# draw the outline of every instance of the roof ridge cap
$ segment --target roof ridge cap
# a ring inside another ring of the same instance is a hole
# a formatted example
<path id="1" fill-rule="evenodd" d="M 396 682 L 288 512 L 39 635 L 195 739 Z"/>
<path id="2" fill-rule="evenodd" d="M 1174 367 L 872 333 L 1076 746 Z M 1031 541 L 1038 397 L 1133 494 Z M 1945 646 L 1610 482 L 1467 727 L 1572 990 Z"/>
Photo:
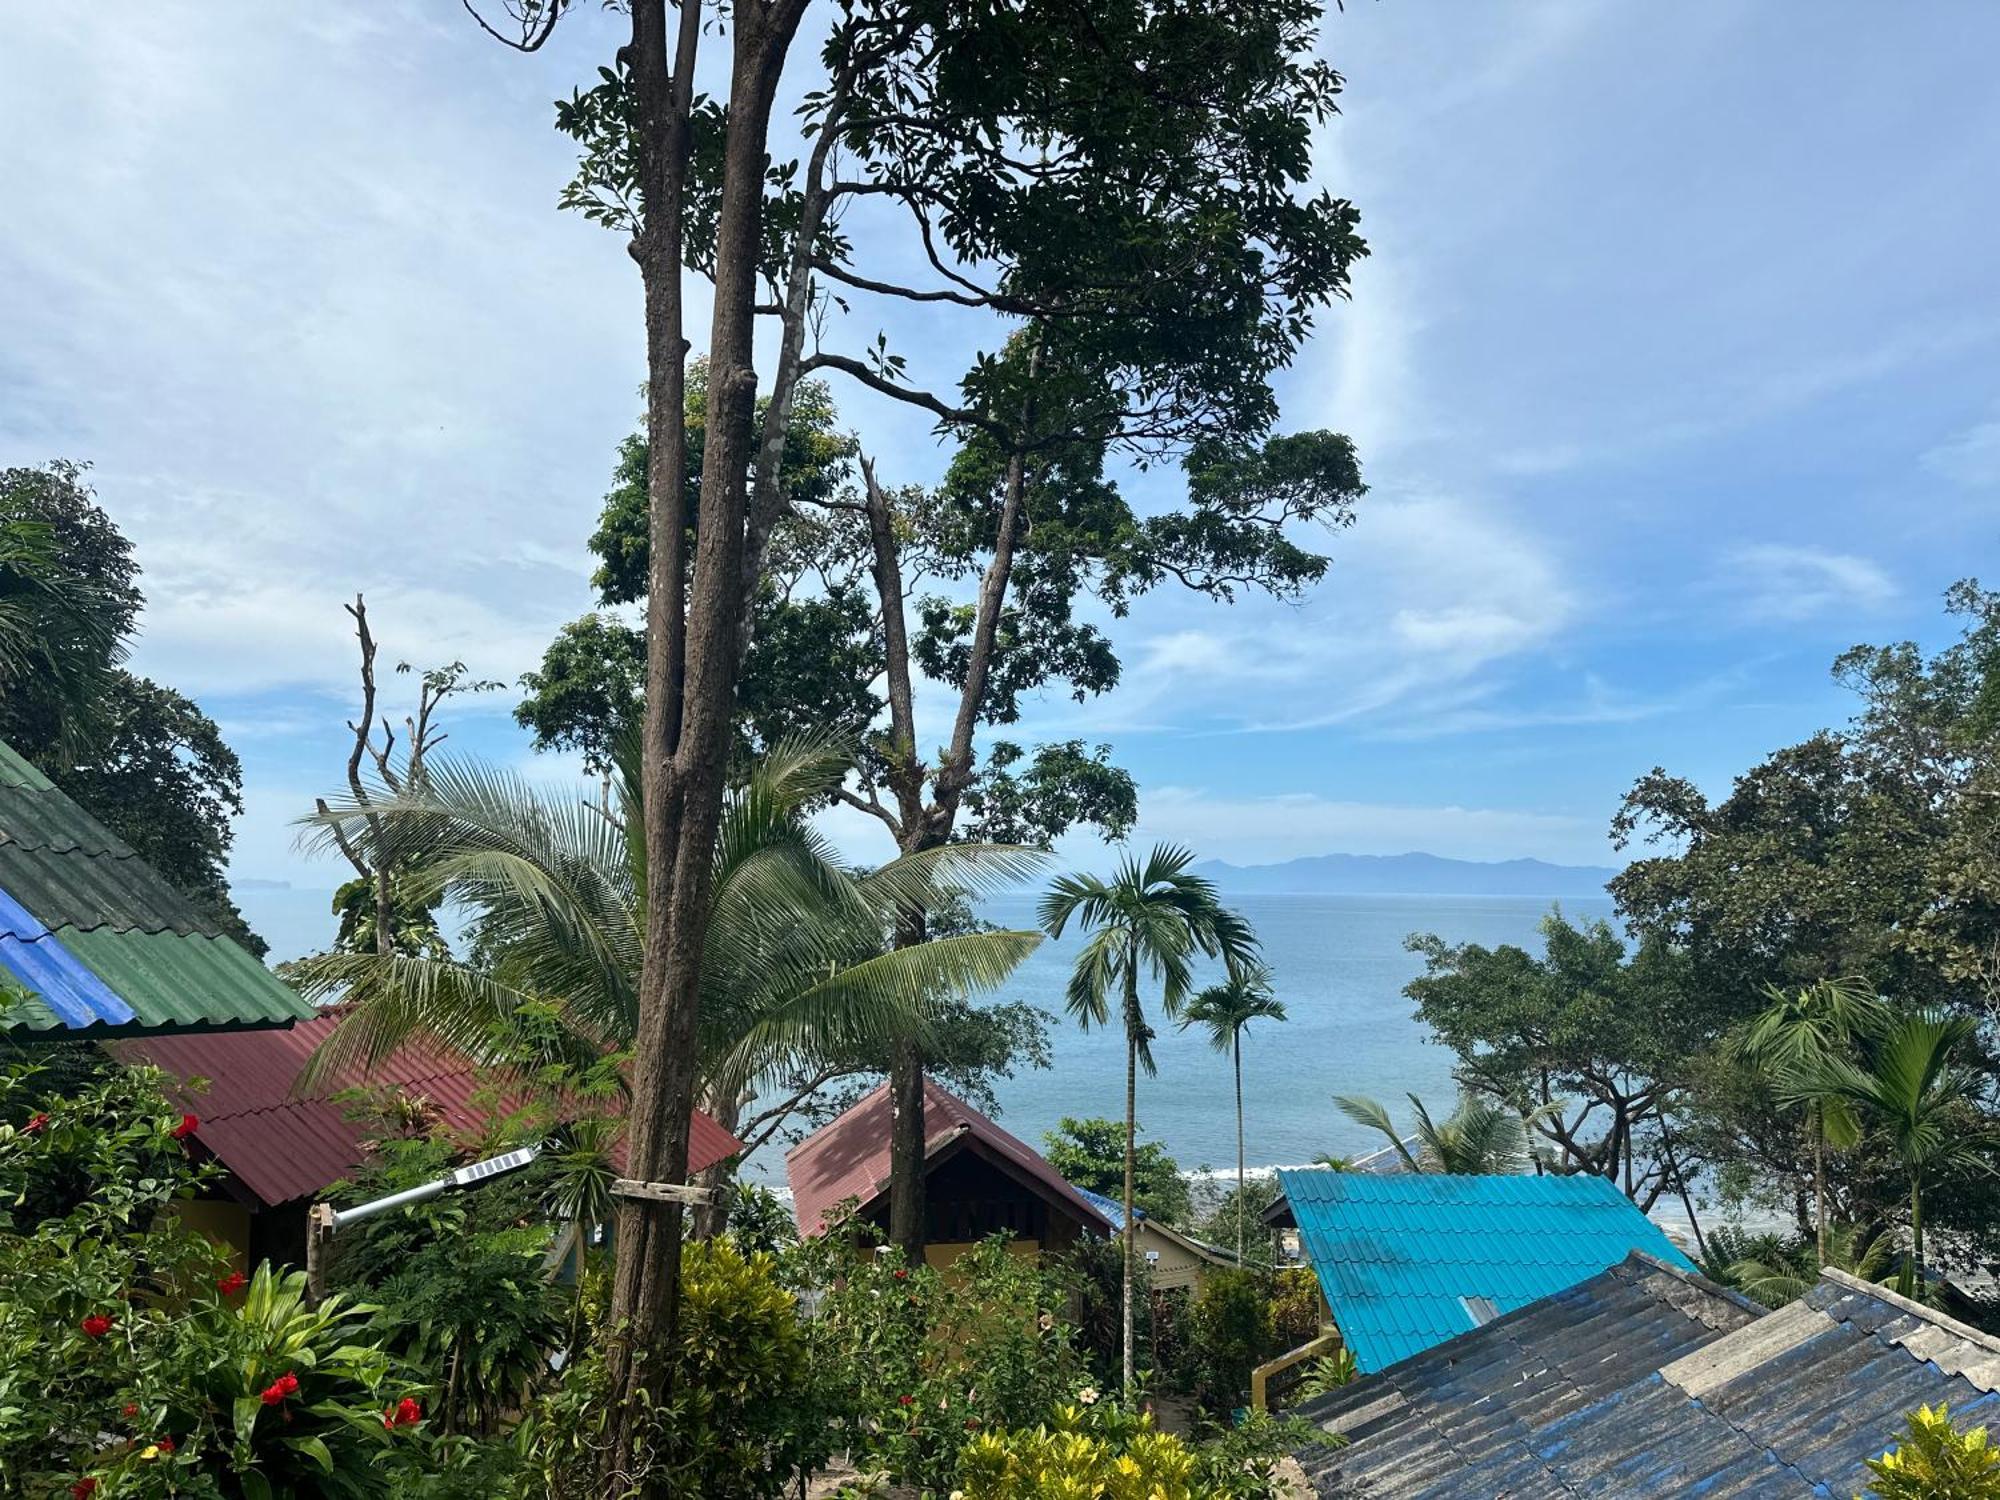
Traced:
<path id="1" fill-rule="evenodd" d="M 1821 1272 L 1821 1281 L 1877 1299 L 1993 1353 L 2000 1353 L 2000 1339 L 1913 1299 L 1906 1297 L 1886 1286 L 1867 1281 L 1834 1267 L 1824 1267 Z"/>

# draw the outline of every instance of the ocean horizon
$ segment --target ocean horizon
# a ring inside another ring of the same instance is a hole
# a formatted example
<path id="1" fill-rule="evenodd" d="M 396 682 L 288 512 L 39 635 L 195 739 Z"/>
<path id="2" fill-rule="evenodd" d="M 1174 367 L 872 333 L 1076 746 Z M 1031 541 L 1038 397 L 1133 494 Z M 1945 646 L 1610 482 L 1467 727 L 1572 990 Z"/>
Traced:
<path id="1" fill-rule="evenodd" d="M 1615 915 L 1609 898 L 1570 897 L 1335 894 L 1224 894 L 1255 928 L 1289 1020 L 1252 1026 L 1243 1049 L 1247 1161 L 1259 1170 L 1307 1163 L 1322 1152 L 1357 1155 L 1384 1143 L 1335 1108 L 1335 1094 L 1372 1094 L 1402 1120 L 1412 1091 L 1436 1110 L 1449 1110 L 1455 1096 L 1451 1052 L 1431 1040 L 1402 989 L 1424 966 L 1404 945 L 1411 933 L 1435 932 L 1450 943 L 1513 944 L 1540 953 L 1539 923 L 1554 905 L 1579 921 Z M 1061 941 L 1045 940 L 990 1000 L 1028 1001 L 1052 1013 L 1050 1068 L 1021 1070 L 996 1085 L 1000 1123 L 1038 1149 L 1064 1116 L 1122 1118 L 1123 1054 L 1116 1031 L 1083 1031 L 1063 1011 L 1064 988 L 1083 936 L 1073 928 Z M 1204 1034 L 1181 1031 L 1160 1017 L 1154 996 L 1156 1076 L 1140 1078 L 1138 1111 L 1143 1138 L 1160 1141 L 1187 1173 L 1232 1174 L 1235 1166 L 1234 1093 L 1229 1059 L 1211 1048 Z M 237 897 L 252 924 L 270 941 L 273 960 L 312 950 L 331 938 L 330 892 L 247 882 Z M 1033 928 L 1036 893 L 990 899 L 981 914 L 1004 927 Z M 752 1158 L 749 1176 L 781 1182 L 783 1153 L 774 1142 Z M 1201 983 L 1219 978 L 1219 970 L 1203 969 Z"/>

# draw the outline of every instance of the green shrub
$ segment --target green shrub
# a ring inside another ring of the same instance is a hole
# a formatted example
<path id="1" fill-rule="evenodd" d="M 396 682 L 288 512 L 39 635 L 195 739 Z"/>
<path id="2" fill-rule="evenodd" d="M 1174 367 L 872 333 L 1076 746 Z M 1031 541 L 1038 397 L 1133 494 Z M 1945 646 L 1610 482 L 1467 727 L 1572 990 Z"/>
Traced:
<path id="1" fill-rule="evenodd" d="M 898 1256 L 855 1256 L 835 1235 L 801 1246 L 802 1272 L 820 1292 L 811 1341 L 827 1389 L 837 1392 L 843 1439 L 859 1468 L 884 1470 L 899 1483 L 946 1492 L 953 1486 L 960 1451 L 973 1436 L 992 1429 L 1033 1427 L 1082 1392 L 1095 1396 L 1095 1379 L 1076 1348 L 1073 1331 L 1061 1315 L 1071 1290 L 1062 1272 L 1011 1252 L 1001 1236 L 969 1249 L 947 1272 L 905 1266 Z"/>
<path id="2" fill-rule="evenodd" d="M 233 1275 L 215 1246 L 166 1210 L 203 1177 L 182 1149 L 183 1117 L 166 1105 L 153 1073 L 107 1073 L 66 1098 L 38 1096 L 32 1069 L 0 1074 L 0 1178 L 12 1209 L 0 1233 L 0 1492 L 38 1497 L 83 1493 L 113 1496 L 385 1496 L 443 1462 L 423 1406 L 428 1393 L 401 1376 L 369 1320 L 373 1309 L 336 1298 L 308 1309 L 302 1275 Z"/>
<path id="3" fill-rule="evenodd" d="M 1881 1500 L 2000 1500 L 2000 1450 L 1990 1444 L 1985 1426 L 1959 1433 L 1951 1424 L 1948 1407 L 1941 1404 L 1937 1408 L 1924 1407 L 1906 1417 L 1907 1437 L 1897 1446 L 1865 1465 L 1876 1476 L 1869 1493 Z"/>
<path id="4" fill-rule="evenodd" d="M 1225 1411 L 1247 1400 L 1253 1368 L 1279 1352 L 1269 1274 L 1250 1270 L 1217 1270 L 1206 1276 L 1193 1303 L 1193 1339 L 1197 1372 L 1195 1393 L 1210 1410 Z"/>
<path id="5" fill-rule="evenodd" d="M 1301 1441 L 1295 1426 L 1260 1417 L 1216 1441 L 1198 1445 L 1157 1430 L 1148 1415 L 1130 1413 L 1109 1402 L 1093 1406 L 1065 1405 L 1031 1429 L 981 1434 L 964 1447 L 958 1479 L 963 1500 L 1198 1500 L 1264 1500 L 1277 1494 L 1274 1474 L 1282 1454 Z"/>
<path id="6" fill-rule="evenodd" d="M 628 1465 L 636 1486 L 643 1477 L 668 1492 L 717 1500 L 761 1500 L 788 1492 L 802 1475 L 822 1466 L 834 1447 L 834 1414 L 821 1399 L 819 1380 L 793 1294 L 779 1284 L 775 1259 L 763 1253 L 746 1256 L 726 1239 L 688 1244 L 683 1251 L 681 1330 L 670 1401 L 650 1411 Z M 557 1389 L 533 1407 L 516 1437 L 524 1462 L 519 1491 L 524 1497 L 589 1493 L 602 1449 L 608 1385 L 600 1337 L 591 1339 L 592 1353 L 566 1372 Z M 601 1288 L 593 1285 L 586 1295 L 601 1306 Z"/>

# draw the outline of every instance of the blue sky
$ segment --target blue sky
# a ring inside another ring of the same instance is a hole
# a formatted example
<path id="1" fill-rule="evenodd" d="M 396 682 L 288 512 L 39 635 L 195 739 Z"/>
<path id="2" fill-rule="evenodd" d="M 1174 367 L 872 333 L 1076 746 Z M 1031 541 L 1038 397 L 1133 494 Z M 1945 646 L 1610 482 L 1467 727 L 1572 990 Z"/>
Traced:
<path id="1" fill-rule="evenodd" d="M 1355 0 L 1328 19 L 1322 49 L 1349 78 L 1345 112 L 1320 139 L 1320 179 L 1358 203 L 1374 253 L 1282 388 L 1285 425 L 1351 432 L 1374 488 L 1321 590 L 1301 608 L 1152 597 L 1119 627 L 1128 681 L 1102 703 L 1039 705 L 1028 732 L 1108 738 L 1143 783 L 1145 837 L 1176 837 L 1238 862 L 1338 850 L 1599 861 L 1619 793 L 1656 762 L 1723 789 L 1732 773 L 1847 711 L 1826 664 L 1855 640 L 1945 639 L 1941 590 L 1992 563 L 2000 492 L 2000 279 L 1994 270 L 2000 6 L 1449 3 Z M 514 678 L 588 601 L 586 538 L 641 379 L 637 280 L 618 239 L 553 208 L 571 159 L 548 107 L 609 53 L 617 19 L 582 8 L 555 47 L 525 59 L 483 42 L 453 6 L 278 7 L 211 0 L 122 9 L 40 6 L 12 18 L 0 57 L 0 132 L 9 142 L 0 272 L 0 463 L 89 459 L 103 501 L 138 544 L 150 603 L 138 666 L 196 695 L 224 725 L 247 767 L 236 873 L 319 888 L 338 876 L 295 853 L 291 822 L 340 772 L 353 660 L 340 600 L 365 589 L 389 658 L 464 659 L 481 675 Z M 918 419 L 843 392 L 843 409 L 895 480 L 932 478 L 943 457 Z M 506 696 L 455 716 L 452 747 L 528 762 Z M 887 324 L 890 341 L 947 372 L 982 331 L 908 320 Z M 880 854 L 858 824 L 839 827 L 857 856 Z M 1146 504 L 1168 503 L 1165 478 L 1134 482 Z"/>

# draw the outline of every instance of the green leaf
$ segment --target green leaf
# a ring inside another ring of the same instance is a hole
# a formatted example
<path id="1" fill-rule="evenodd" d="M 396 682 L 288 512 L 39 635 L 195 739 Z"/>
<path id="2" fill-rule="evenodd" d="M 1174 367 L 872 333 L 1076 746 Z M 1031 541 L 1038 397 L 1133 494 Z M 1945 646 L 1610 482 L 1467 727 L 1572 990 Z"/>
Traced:
<path id="1" fill-rule="evenodd" d="M 330 1474 L 334 1469 L 333 1456 L 323 1441 L 315 1436 L 309 1435 L 284 1439 L 285 1445 L 309 1456 L 326 1472 Z"/>

